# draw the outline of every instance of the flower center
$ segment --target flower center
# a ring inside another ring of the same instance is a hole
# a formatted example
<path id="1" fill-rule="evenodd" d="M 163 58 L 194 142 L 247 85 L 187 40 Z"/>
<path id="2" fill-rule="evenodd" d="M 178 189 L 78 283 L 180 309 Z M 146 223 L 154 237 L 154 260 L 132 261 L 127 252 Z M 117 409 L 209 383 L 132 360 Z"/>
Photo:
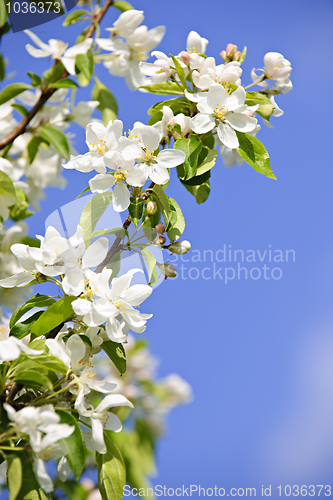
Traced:
<path id="1" fill-rule="evenodd" d="M 216 118 L 222 121 L 225 119 L 225 115 L 228 111 L 228 109 L 226 109 L 224 105 L 222 107 L 218 102 L 214 110 L 214 114 Z"/>
<path id="2" fill-rule="evenodd" d="M 140 163 L 145 163 L 148 165 L 157 163 L 157 159 L 155 155 L 154 154 L 154 150 L 152 149 L 149 150 L 145 148 L 144 147 L 140 157 L 137 159 L 142 162 Z"/>
<path id="3" fill-rule="evenodd" d="M 122 181 L 126 181 L 126 176 L 124 172 L 120 170 L 118 170 L 114 172 L 114 176 L 117 184 Z"/>
<path id="4" fill-rule="evenodd" d="M 92 143 L 88 142 L 89 148 L 89 152 L 92 153 L 96 153 L 104 157 L 106 145 L 106 141 L 101 139 L 100 138 L 97 142 L 96 140 Z"/>

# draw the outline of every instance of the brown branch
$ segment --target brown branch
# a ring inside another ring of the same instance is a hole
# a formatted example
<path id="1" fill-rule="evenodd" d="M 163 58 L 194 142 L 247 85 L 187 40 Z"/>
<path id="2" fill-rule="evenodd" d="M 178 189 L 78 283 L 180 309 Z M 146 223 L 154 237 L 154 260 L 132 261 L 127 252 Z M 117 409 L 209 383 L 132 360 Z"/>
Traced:
<path id="1" fill-rule="evenodd" d="M 42 93 L 39 99 L 35 105 L 31 109 L 28 113 L 22 120 L 4 139 L 0 141 L 0 151 L 4 148 L 14 140 L 20 135 L 23 134 L 27 126 L 33 118 L 43 106 L 46 102 L 54 93 L 58 89 L 54 88 L 50 88 Z M 99 12 L 94 16 L 93 21 L 89 27 L 83 39 L 87 39 L 91 37 L 95 31 L 97 26 L 104 16 L 107 10 L 112 4 L 114 0 L 107 0 Z M 66 78 L 69 74 L 66 70 L 57 80 Z M 59 63 L 56 61 L 55 65 Z"/>
<path id="2" fill-rule="evenodd" d="M 98 267 L 96 268 L 95 273 L 100 273 L 103 269 L 108 263 L 115 254 L 119 251 L 121 247 L 120 243 L 122 238 L 118 236 L 115 240 L 108 252 L 104 260 L 100 263 Z M 131 219 L 130 215 L 128 215 L 123 225 L 123 229 L 128 229 L 131 223 Z M 149 192 L 148 192 L 142 196 L 142 199 L 146 201 L 150 194 Z M 147 190 L 151 190 L 154 188 L 155 184 L 156 183 L 152 182 Z"/>

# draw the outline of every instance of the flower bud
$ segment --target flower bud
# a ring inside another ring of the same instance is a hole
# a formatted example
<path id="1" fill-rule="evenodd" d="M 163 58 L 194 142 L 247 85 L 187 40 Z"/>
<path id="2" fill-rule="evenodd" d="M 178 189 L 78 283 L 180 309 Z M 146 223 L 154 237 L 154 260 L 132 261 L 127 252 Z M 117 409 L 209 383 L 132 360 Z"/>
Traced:
<path id="1" fill-rule="evenodd" d="M 226 52 L 225 50 L 222 50 L 220 54 L 223 60 L 226 62 L 227 57 Z"/>
<path id="2" fill-rule="evenodd" d="M 169 278 L 174 278 L 177 276 L 177 272 L 175 268 L 170 264 L 161 264 L 157 263 L 157 265 L 162 273 L 164 274 L 165 278 L 171 277 Z"/>
<path id="3" fill-rule="evenodd" d="M 152 215 L 156 214 L 157 210 L 157 205 L 155 201 L 150 200 L 147 204 L 147 212 L 148 216 L 152 216 Z"/>
<path id="4" fill-rule="evenodd" d="M 163 234 L 165 231 L 165 227 L 163 223 L 160 223 L 155 226 L 155 228 L 156 232 L 160 234 Z"/>
<path id="5" fill-rule="evenodd" d="M 235 60 L 234 57 L 237 52 L 237 46 L 233 44 L 229 43 L 227 46 L 225 52 L 224 49 L 221 53 L 221 56 L 223 60 L 227 63 L 231 61 Z"/>
<path id="6" fill-rule="evenodd" d="M 181 60 L 187 65 L 189 65 L 191 61 L 190 56 L 191 55 L 187 52 L 185 51 L 182 51 L 180 55 Z"/>
<path id="7" fill-rule="evenodd" d="M 239 61 L 241 54 L 241 53 L 242 52 L 238 51 L 234 54 L 233 59 L 233 61 Z"/>
<path id="8" fill-rule="evenodd" d="M 191 249 L 191 245 L 189 241 L 185 240 L 178 240 L 170 245 L 168 248 L 171 252 L 176 254 L 181 255 L 185 254 Z"/>
<path id="9" fill-rule="evenodd" d="M 165 244 L 166 240 L 165 236 L 159 235 L 154 239 L 153 243 L 157 245 L 160 245 L 161 246 Z"/>

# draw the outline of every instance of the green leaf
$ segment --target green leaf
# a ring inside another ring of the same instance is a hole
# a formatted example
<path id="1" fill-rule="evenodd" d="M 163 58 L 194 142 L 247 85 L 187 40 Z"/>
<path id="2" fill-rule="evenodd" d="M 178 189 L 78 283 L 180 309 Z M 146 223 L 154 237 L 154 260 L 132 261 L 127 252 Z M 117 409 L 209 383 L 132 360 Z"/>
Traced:
<path id="1" fill-rule="evenodd" d="M 65 69 L 63 65 L 60 61 L 56 61 L 52 67 L 43 73 L 43 77 L 48 81 L 48 83 L 54 82 L 61 77 L 61 76 L 65 71 Z"/>
<path id="2" fill-rule="evenodd" d="M 94 63 L 93 60 L 93 54 L 91 49 L 89 49 L 86 54 L 78 54 L 76 57 L 75 63 L 80 72 L 82 72 L 87 80 L 88 80 L 89 83 L 93 74 Z"/>
<path id="3" fill-rule="evenodd" d="M 55 303 L 55 299 L 52 298 L 46 295 L 41 295 L 37 293 L 37 294 L 28 299 L 25 303 L 14 311 L 11 318 L 9 323 L 9 327 L 12 328 L 17 322 L 26 312 L 35 307 L 47 307 Z"/>
<path id="4" fill-rule="evenodd" d="M 64 27 L 73 24 L 78 21 L 81 21 L 80 17 L 86 15 L 90 15 L 90 14 L 87 10 L 79 9 L 70 13 L 66 18 L 63 23 L 63 25 Z"/>
<path id="5" fill-rule="evenodd" d="M 90 246 L 91 238 L 97 223 L 104 213 L 107 208 L 110 204 L 112 200 L 112 193 L 108 191 L 104 193 L 98 193 L 94 195 L 91 199 L 86 205 L 83 210 L 80 219 L 80 224 L 83 230 L 85 246 Z"/>
<path id="6" fill-rule="evenodd" d="M 102 343 L 101 346 L 104 351 L 108 356 L 114 364 L 122 376 L 126 371 L 126 354 L 123 345 L 119 343 L 109 340 Z"/>
<path id="7" fill-rule="evenodd" d="M 69 145 L 66 137 L 63 132 L 49 125 L 41 125 L 39 128 L 39 134 L 42 139 L 52 145 L 59 154 L 65 159 L 67 159 L 70 153 Z"/>
<path id="8" fill-rule="evenodd" d="M 148 285 L 155 284 L 158 280 L 157 274 L 155 266 L 156 264 L 156 259 L 155 257 L 150 250 L 146 247 L 141 247 L 141 252 L 145 259 L 147 265 L 148 277 Z"/>
<path id="9" fill-rule="evenodd" d="M 24 192 L 19 188 L 15 189 L 17 200 L 18 200 L 15 204 L 10 207 L 10 218 L 15 221 L 19 221 L 24 219 L 34 214 L 32 213 L 35 213 L 29 210 L 28 211 L 29 202 L 28 198 Z"/>
<path id="10" fill-rule="evenodd" d="M 122 500 L 123 496 L 123 489 L 125 485 L 126 473 L 125 465 L 122 457 L 118 449 L 111 440 L 112 433 L 109 431 L 104 431 L 104 438 L 107 449 L 107 454 L 102 454 L 96 453 L 96 457 L 98 473 L 98 486 L 103 500 Z"/>
<path id="11" fill-rule="evenodd" d="M 51 84 L 50 83 L 50 87 L 55 88 L 68 88 L 75 89 L 79 88 L 79 85 L 74 81 L 69 78 L 63 78 Z"/>
<path id="12" fill-rule="evenodd" d="M 22 485 L 22 463 L 20 457 L 14 454 L 10 454 L 6 456 L 7 464 L 7 477 L 9 493 L 9 500 L 16 500 Z"/>
<path id="13" fill-rule="evenodd" d="M 67 424 L 75 427 L 74 432 L 68 437 L 59 441 L 67 447 L 68 453 L 66 455 L 69 465 L 75 476 L 77 480 L 79 480 L 83 471 L 85 463 L 86 457 L 86 449 L 83 441 L 82 434 L 81 430 L 76 420 L 68 411 L 56 409 L 56 413 L 60 416 L 60 420 L 61 424 Z"/>
<path id="14" fill-rule="evenodd" d="M 55 486 L 63 491 L 67 500 L 87 500 L 90 493 L 86 488 L 86 487 L 79 483 L 75 480 L 71 480 L 69 479 L 63 482 L 56 478 Z"/>
<path id="15" fill-rule="evenodd" d="M 165 193 L 161 186 L 157 185 L 155 185 L 152 192 L 157 202 L 163 216 L 164 222 L 166 227 L 168 226 L 171 216 L 171 212 L 168 198 Z"/>
<path id="16" fill-rule="evenodd" d="M 22 364 L 20 370 L 16 370 L 12 376 L 11 375 L 11 379 L 18 383 L 30 387 L 42 387 L 42 386 L 46 387 L 52 391 L 53 385 L 50 379 L 45 375 L 39 371 L 34 371 L 25 369 L 25 365 Z"/>
<path id="17" fill-rule="evenodd" d="M 27 151 L 29 160 L 29 164 L 31 164 L 35 158 L 39 148 L 40 144 L 44 142 L 42 138 L 40 137 L 34 136 L 36 137 L 32 137 L 27 146 Z"/>
<path id="18" fill-rule="evenodd" d="M 258 104 L 259 104 L 259 107 L 256 112 L 265 119 L 269 120 L 269 118 L 272 114 L 274 110 L 274 107 L 272 103 L 269 98 L 265 95 L 258 92 L 247 92 L 246 94 L 246 98 L 245 102 L 248 106 L 252 106 Z"/>
<path id="19" fill-rule="evenodd" d="M 15 202 L 16 198 L 16 194 L 14 186 L 12 181 L 9 176 L 0 170 L 0 195 L 4 194 L 5 195 L 12 195 Z"/>
<path id="20" fill-rule="evenodd" d="M 35 87 L 38 86 L 40 86 L 42 84 L 42 80 L 40 76 L 35 74 L 31 72 L 28 72 L 27 74 L 31 79 L 31 85 Z"/>
<path id="21" fill-rule="evenodd" d="M 175 220 L 172 225 L 167 231 L 167 234 L 170 240 L 173 241 L 177 240 L 181 236 L 184 231 L 185 227 L 185 220 L 181 210 L 178 204 L 173 198 L 169 197 L 168 199 L 171 210 L 176 219 L 173 216 L 173 220 Z"/>
<path id="22" fill-rule="evenodd" d="M 104 125 L 106 125 L 111 120 L 115 120 L 117 117 L 118 109 L 117 102 L 113 95 L 107 87 L 95 76 L 95 84 L 92 91 L 92 99 L 100 102 L 100 104 L 97 109 L 102 113 Z"/>
<path id="23" fill-rule="evenodd" d="M 51 496 L 45 493 L 40 487 L 35 476 L 32 465 L 32 461 L 27 459 L 22 453 L 21 455 L 23 459 L 23 467 L 22 476 L 23 478 L 22 483 L 22 487 L 19 493 L 18 500 L 51 500 Z"/>
<path id="24" fill-rule="evenodd" d="M 3 89 L 0 93 L 0 105 L 1 105 L 20 94 L 27 90 L 33 88 L 31 87 L 33 86 L 22 83 L 16 83 L 8 85 L 5 89 Z"/>
<path id="25" fill-rule="evenodd" d="M 125 1 L 121 0 L 117 0 L 112 3 L 113 8 L 114 7 L 115 7 L 122 12 L 128 11 L 129 10 L 133 10 L 134 8 L 132 5 Z"/>
<path id="26" fill-rule="evenodd" d="M 38 311 L 24 321 L 22 322 L 16 323 L 10 331 L 10 335 L 15 337 L 19 339 L 23 338 L 30 333 L 30 329 L 31 327 L 34 323 L 41 315 L 45 311 Z"/>
<path id="27" fill-rule="evenodd" d="M 203 174 L 199 176 L 194 177 L 187 182 L 181 181 L 186 188 L 195 198 L 197 203 L 200 204 L 206 201 L 210 193 L 210 184 L 209 180 L 210 176 L 210 171 L 208 171 Z"/>
<path id="28" fill-rule="evenodd" d="M 67 366 L 61 361 L 56 357 L 49 354 L 43 354 L 36 356 L 34 356 L 33 361 L 40 367 L 44 368 L 49 371 L 52 371 L 56 373 L 66 374 L 68 370 Z M 41 349 L 45 349 L 45 339 L 40 339 L 44 341 L 44 346 L 38 347 L 37 343 L 39 339 L 37 339 L 29 343 L 29 347 L 36 350 Z"/>
<path id="29" fill-rule="evenodd" d="M 188 88 L 184 71 L 179 61 L 171 54 L 170 55 L 174 64 L 174 66 L 177 72 L 177 74 L 184 88 Z"/>
<path id="30" fill-rule="evenodd" d="M 244 61 L 246 56 L 247 51 L 247 47 L 245 46 L 244 46 L 243 50 L 239 59 L 239 62 L 241 65 Z"/>
<path id="31" fill-rule="evenodd" d="M 130 197 L 130 204 L 128 208 L 129 213 L 131 217 L 131 219 L 135 227 L 137 227 L 142 217 L 143 209 L 145 201 L 139 198 Z"/>
<path id="32" fill-rule="evenodd" d="M 182 95 L 184 94 L 184 90 L 181 84 L 179 84 L 175 82 L 169 81 L 168 81 L 161 83 L 157 83 L 146 86 L 144 86 L 138 87 L 144 89 L 151 93 L 165 95 Z"/>
<path id="33" fill-rule="evenodd" d="M 247 163 L 254 169 L 264 175 L 268 177 L 277 180 L 270 166 L 270 158 L 268 153 L 266 149 L 262 143 L 255 137 L 246 133 L 236 132 L 239 142 L 239 147 L 237 150 Z"/>
<path id="34" fill-rule="evenodd" d="M 0 3 L 0 28 L 2 28 L 5 24 L 8 17 L 7 10 L 5 4 L 5 0 L 1 0 Z"/>
<path id="35" fill-rule="evenodd" d="M 184 152 L 186 156 L 185 162 L 181 165 L 177 167 L 178 177 L 182 180 L 188 180 L 196 175 L 198 159 L 202 147 L 202 143 L 198 136 L 194 134 L 191 134 L 190 138 L 186 138 L 179 139 L 175 141 L 174 148 L 180 150 Z"/>
<path id="36" fill-rule="evenodd" d="M 65 296 L 60 299 L 50 306 L 41 316 L 34 324 L 31 329 L 31 333 L 32 333 L 38 336 L 44 335 L 49 332 L 54 328 L 58 326 L 62 323 L 69 320 L 74 314 L 71 304 L 78 297 L 69 296 Z"/>
<path id="37" fill-rule="evenodd" d="M 171 108 L 174 114 L 178 114 L 178 113 L 182 112 L 185 114 L 189 114 L 185 111 L 189 109 L 190 109 L 192 105 L 192 103 L 183 96 L 184 97 L 180 97 L 172 99 L 171 99 L 154 104 L 148 111 L 148 115 L 153 115 L 163 110 L 163 106 L 167 106 Z"/>
<path id="38" fill-rule="evenodd" d="M 15 104 L 11 104 L 12 108 L 13 108 L 19 112 L 22 116 L 26 116 L 28 114 L 28 110 L 22 105 L 14 103 Z"/>
<path id="39" fill-rule="evenodd" d="M 205 154 L 204 159 L 201 161 L 200 157 L 202 156 L 200 155 L 198 163 L 197 174 L 199 176 L 203 174 L 213 168 L 216 162 L 217 156 L 217 150 L 213 149 L 209 149 L 204 146 L 203 147 L 202 152 L 206 153 Z"/>

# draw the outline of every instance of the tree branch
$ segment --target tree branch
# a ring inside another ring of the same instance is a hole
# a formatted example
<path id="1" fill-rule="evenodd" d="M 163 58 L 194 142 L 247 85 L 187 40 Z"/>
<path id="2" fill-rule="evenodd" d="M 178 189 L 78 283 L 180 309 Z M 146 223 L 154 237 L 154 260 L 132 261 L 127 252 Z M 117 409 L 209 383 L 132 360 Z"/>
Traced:
<path id="1" fill-rule="evenodd" d="M 31 109 L 28 113 L 22 120 L 4 139 L 0 141 L 0 150 L 3 149 L 20 135 L 23 134 L 27 126 L 33 118 L 43 106 L 46 102 L 54 93 L 58 89 L 54 88 L 50 88 L 42 93 L 39 99 L 35 105 Z M 114 0 L 106 0 L 106 1 L 101 9 L 94 17 L 93 21 L 89 27 L 86 34 L 85 33 L 84 39 L 92 38 L 91 37 L 95 31 L 97 26 L 102 19 L 105 14 L 107 10 L 112 4 Z M 69 74 L 66 70 L 57 80 L 66 78 Z"/>

